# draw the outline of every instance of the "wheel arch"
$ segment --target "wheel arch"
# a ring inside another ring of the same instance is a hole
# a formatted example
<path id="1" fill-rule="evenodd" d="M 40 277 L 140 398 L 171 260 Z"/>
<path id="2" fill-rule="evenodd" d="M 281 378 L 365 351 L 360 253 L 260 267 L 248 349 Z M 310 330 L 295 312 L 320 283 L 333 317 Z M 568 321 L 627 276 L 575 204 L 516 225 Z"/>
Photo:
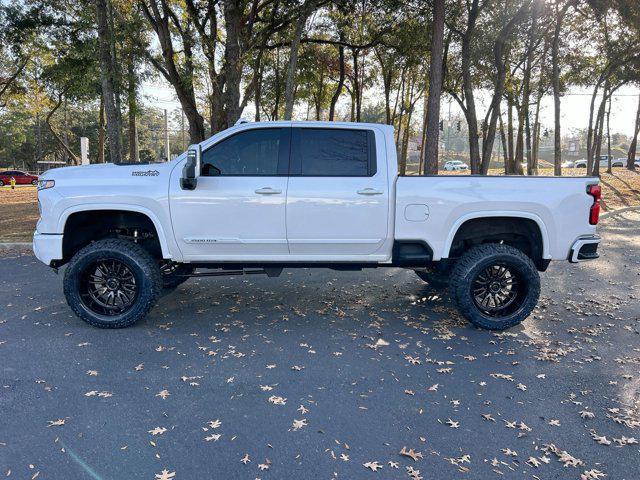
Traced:
<path id="1" fill-rule="evenodd" d="M 497 211 L 490 211 L 486 212 L 478 212 L 470 213 L 459 218 L 455 222 L 449 232 L 441 255 L 442 258 L 450 258 L 452 247 L 457 235 L 461 232 L 465 225 L 469 225 L 470 222 L 477 220 L 486 219 L 495 222 L 501 219 L 524 220 L 535 222 L 541 241 L 540 255 L 541 259 L 546 260 L 551 259 L 549 234 L 545 224 L 541 218 L 533 213 L 523 212 Z"/>
<path id="2" fill-rule="evenodd" d="M 163 259 L 171 259 L 172 255 L 167 242 L 166 232 L 161 222 L 156 214 L 152 211 L 142 206 L 134 205 L 112 204 L 83 204 L 67 208 L 63 211 L 58 220 L 57 231 L 61 232 L 65 232 L 70 218 L 74 215 L 83 213 L 87 214 L 92 213 L 118 212 L 138 214 L 143 215 L 153 225 Z"/>

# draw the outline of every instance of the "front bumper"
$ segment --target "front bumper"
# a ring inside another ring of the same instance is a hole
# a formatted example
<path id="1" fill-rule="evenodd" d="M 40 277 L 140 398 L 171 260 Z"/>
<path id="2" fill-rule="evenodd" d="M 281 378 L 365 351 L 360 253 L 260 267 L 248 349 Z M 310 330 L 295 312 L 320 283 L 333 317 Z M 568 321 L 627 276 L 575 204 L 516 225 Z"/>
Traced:
<path id="1" fill-rule="evenodd" d="M 62 254 L 63 234 L 41 234 L 36 231 L 33 237 L 33 250 L 36 257 L 41 261 L 47 265 L 51 265 L 52 260 L 61 260 L 63 256 Z"/>
<path id="2" fill-rule="evenodd" d="M 599 255 L 597 251 L 599 243 L 601 242 L 601 237 L 597 235 L 590 235 L 588 236 L 584 236 L 577 239 L 572 246 L 569 253 L 569 262 L 576 263 L 583 261 L 591 260 L 599 258 Z"/>

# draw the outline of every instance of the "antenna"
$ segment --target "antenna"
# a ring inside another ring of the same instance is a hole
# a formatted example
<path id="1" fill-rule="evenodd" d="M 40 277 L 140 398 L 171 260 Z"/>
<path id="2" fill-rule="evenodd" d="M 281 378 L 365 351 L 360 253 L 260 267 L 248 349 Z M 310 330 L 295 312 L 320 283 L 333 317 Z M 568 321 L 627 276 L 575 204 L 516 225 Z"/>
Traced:
<path id="1" fill-rule="evenodd" d="M 239 118 L 234 125 L 235 126 L 241 125 L 244 124 L 249 123 L 249 120 L 243 118 Z"/>

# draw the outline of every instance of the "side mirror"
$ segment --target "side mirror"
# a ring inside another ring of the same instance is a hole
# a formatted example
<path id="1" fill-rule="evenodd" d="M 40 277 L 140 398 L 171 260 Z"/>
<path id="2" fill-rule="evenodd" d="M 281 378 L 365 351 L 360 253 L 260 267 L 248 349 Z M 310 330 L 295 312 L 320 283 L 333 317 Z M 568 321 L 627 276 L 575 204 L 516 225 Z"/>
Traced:
<path id="1" fill-rule="evenodd" d="M 200 145 L 191 145 L 187 152 L 187 159 L 182 172 L 182 176 L 180 180 L 181 188 L 185 190 L 194 190 L 197 185 L 197 178 L 200 174 L 201 154 L 201 150 Z"/>

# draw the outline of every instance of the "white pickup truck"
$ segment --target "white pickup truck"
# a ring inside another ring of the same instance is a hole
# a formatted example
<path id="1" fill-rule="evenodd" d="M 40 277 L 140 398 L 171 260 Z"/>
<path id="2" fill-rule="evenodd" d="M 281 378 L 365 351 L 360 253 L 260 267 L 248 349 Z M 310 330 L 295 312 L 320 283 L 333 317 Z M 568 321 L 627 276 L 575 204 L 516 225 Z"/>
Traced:
<path id="1" fill-rule="evenodd" d="M 161 164 L 101 164 L 50 170 L 41 176 L 38 188 L 40 215 L 33 241 L 34 252 L 41 261 L 55 269 L 65 264 L 64 293 L 73 312 L 92 325 L 107 328 L 127 327 L 147 315 L 164 288 L 173 288 L 192 276 L 256 273 L 278 276 L 284 267 L 327 268 L 352 271 L 370 267 L 402 267 L 414 270 L 419 278 L 437 287 L 447 284 L 461 314 L 478 327 L 500 330 L 525 320 L 536 304 L 540 289 L 539 271 L 544 271 L 552 259 L 574 262 L 596 258 L 600 237 L 595 234 L 600 207 L 600 189 L 597 178 L 573 177 L 568 178 L 468 176 L 399 176 L 392 126 L 373 124 L 313 122 L 243 122 L 194 146 L 175 160 Z"/>

